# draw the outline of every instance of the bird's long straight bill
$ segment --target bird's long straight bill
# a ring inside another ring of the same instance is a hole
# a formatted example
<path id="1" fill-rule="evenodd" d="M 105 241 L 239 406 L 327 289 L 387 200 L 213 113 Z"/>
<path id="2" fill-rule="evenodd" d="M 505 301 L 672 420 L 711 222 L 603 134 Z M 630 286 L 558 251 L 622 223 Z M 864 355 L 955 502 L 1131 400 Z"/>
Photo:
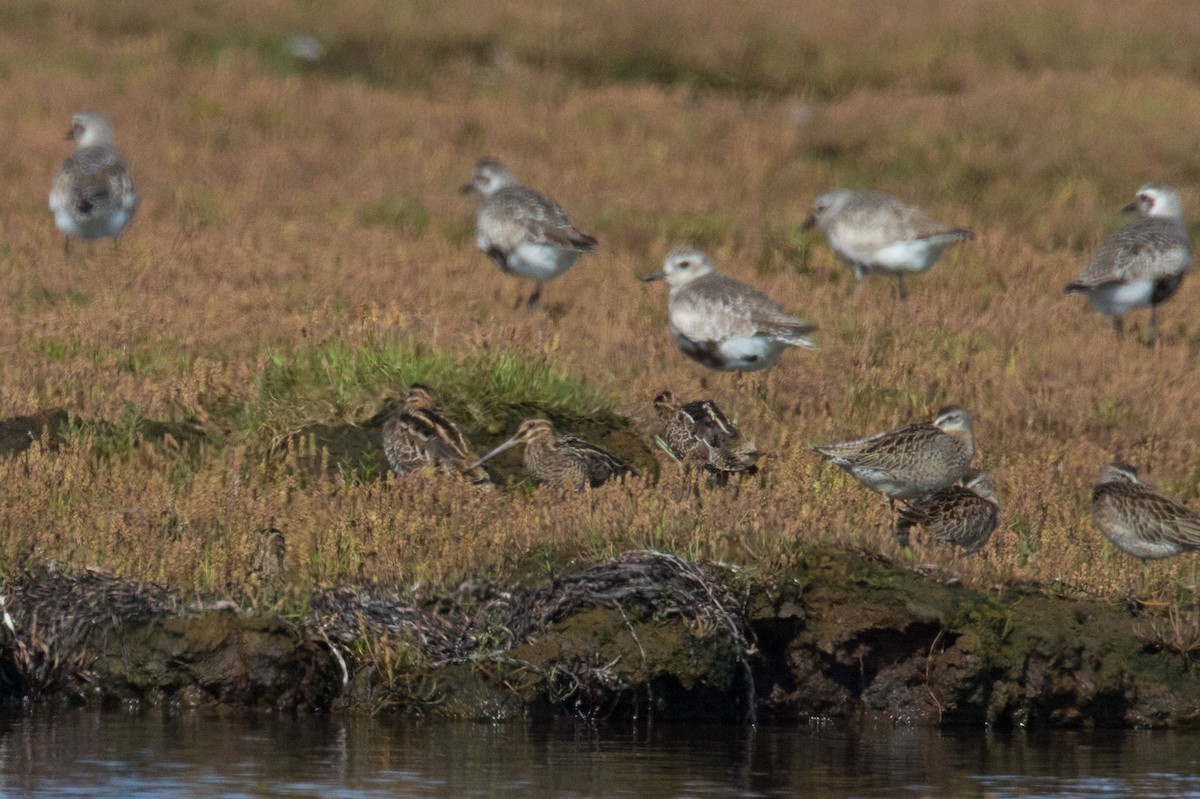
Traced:
<path id="1" fill-rule="evenodd" d="M 639 280 L 643 282 L 649 282 L 666 279 L 666 273 L 660 270 L 649 274 L 639 276 Z"/>
<path id="2" fill-rule="evenodd" d="M 493 457 L 509 449 L 519 443 L 516 437 L 513 437 L 498 446 L 467 467 L 468 469 L 472 469 L 476 468 Z"/>

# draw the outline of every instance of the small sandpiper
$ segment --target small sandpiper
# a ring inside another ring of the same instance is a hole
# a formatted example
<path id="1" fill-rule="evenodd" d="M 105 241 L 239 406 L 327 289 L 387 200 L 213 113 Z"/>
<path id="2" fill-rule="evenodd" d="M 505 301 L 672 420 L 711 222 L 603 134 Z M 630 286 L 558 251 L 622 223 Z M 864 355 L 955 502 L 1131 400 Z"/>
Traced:
<path id="1" fill-rule="evenodd" d="M 108 118 L 101 113 L 76 113 L 66 137 L 76 142 L 76 152 L 65 160 L 55 178 L 49 198 L 49 205 L 58 228 L 65 236 L 64 251 L 69 252 L 70 236 L 88 240 L 106 237 L 119 237 L 136 213 L 139 201 L 137 190 L 124 159 L 115 146 L 113 129 Z"/>
<path id="2" fill-rule="evenodd" d="M 753 443 L 745 440 L 737 426 L 710 400 L 698 400 L 683 404 L 677 402 L 671 392 L 665 390 L 654 398 L 654 408 L 664 427 L 664 443 L 671 454 L 687 467 L 696 464 L 718 477 L 753 470 L 759 454 Z"/>
<path id="3" fill-rule="evenodd" d="M 896 530 L 897 539 L 902 546 L 908 546 L 913 528 L 918 529 L 924 542 L 948 546 L 963 554 L 973 554 L 984 546 L 1000 522 L 1000 509 L 991 477 L 985 472 L 971 470 L 959 484 L 940 489 L 911 500 L 905 500 L 900 510 Z"/>
<path id="4" fill-rule="evenodd" d="M 1135 201 L 1121 209 L 1126 212 L 1136 212 L 1140 218 L 1114 234 L 1092 255 L 1079 278 L 1063 288 L 1066 294 L 1083 293 L 1094 310 L 1111 315 L 1118 339 L 1123 333 L 1123 314 L 1138 308 L 1149 307 L 1151 311 L 1148 343 L 1153 344 L 1157 338 L 1157 307 L 1176 293 L 1190 264 L 1190 247 L 1179 195 L 1169 187 L 1146 183 L 1138 191 Z"/>
<path id="5" fill-rule="evenodd" d="M 1191 509 L 1151 489 L 1139 480 L 1135 468 L 1126 463 L 1114 462 L 1102 467 L 1092 495 L 1092 514 L 1094 523 L 1103 535 L 1119 549 L 1144 561 L 1165 558 L 1200 548 L 1200 515 Z"/>
<path id="6" fill-rule="evenodd" d="M 458 427 L 438 412 L 436 395 L 430 387 L 420 384 L 413 384 L 404 401 L 384 421 L 382 432 L 384 450 L 392 471 L 399 477 L 424 468 L 435 468 L 448 476 L 460 476 L 478 485 L 490 485 L 490 478 L 484 470 L 474 464 L 477 456 Z"/>
<path id="7" fill-rule="evenodd" d="M 496 159 L 484 158 L 476 165 L 471 182 L 461 186 L 461 193 L 478 192 L 482 198 L 476 213 L 476 238 L 478 246 L 506 273 L 520 275 L 537 281 L 535 289 L 526 302 L 527 308 L 535 308 L 541 296 L 544 283 L 564 273 L 573 266 L 581 254 L 594 252 L 598 240 L 576 228 L 557 202 L 545 195 L 521 185 L 513 173 Z"/>
<path id="8" fill-rule="evenodd" d="M 931 423 L 921 423 L 847 442 L 816 446 L 812 449 L 847 471 L 867 488 L 885 494 L 893 506 L 896 499 L 914 499 L 930 492 L 951 486 L 966 475 L 974 456 L 975 446 L 970 415 L 962 408 L 952 406 L 941 409 Z"/>
<path id="9" fill-rule="evenodd" d="M 889 272 L 897 277 L 900 300 L 908 297 L 904 280 L 906 274 L 927 271 L 950 244 L 973 238 L 972 230 L 948 225 L 936 220 L 921 208 L 881 192 L 834 189 L 819 195 L 802 227 L 806 229 L 817 226 L 824 230 L 835 255 L 851 267 L 857 281 L 872 271 Z"/>
<path id="10" fill-rule="evenodd" d="M 716 272 L 712 258 L 700 248 L 682 245 L 671 250 L 666 257 L 663 270 L 641 277 L 643 281 L 666 280 L 670 286 L 668 301 L 669 326 L 674 339 L 684 355 L 714 370 L 729 371 L 751 371 L 765 369 L 776 362 L 786 347 L 817 348 L 809 336 L 817 327 L 785 312 L 765 294 L 745 284 Z"/>
<path id="11" fill-rule="evenodd" d="M 529 418 L 522 422 L 512 437 L 470 465 L 477 468 L 486 461 L 518 444 L 525 444 L 523 461 L 535 484 L 577 490 L 599 486 L 613 478 L 622 476 L 632 470 L 614 455 L 603 449 L 573 436 L 556 433 L 551 422 L 543 418 Z"/>

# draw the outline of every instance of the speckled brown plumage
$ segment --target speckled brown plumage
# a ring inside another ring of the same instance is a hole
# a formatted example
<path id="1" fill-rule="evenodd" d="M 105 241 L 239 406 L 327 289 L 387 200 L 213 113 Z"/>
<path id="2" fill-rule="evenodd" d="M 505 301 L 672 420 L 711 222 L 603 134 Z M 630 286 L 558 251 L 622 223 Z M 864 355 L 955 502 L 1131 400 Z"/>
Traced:
<path id="1" fill-rule="evenodd" d="M 490 478 L 483 469 L 471 466 L 477 457 L 458 427 L 436 410 L 436 397 L 429 387 L 418 384 L 411 387 L 403 404 L 390 414 L 383 424 L 382 435 L 384 450 L 392 471 L 400 476 L 425 468 L 436 469 L 449 476 L 461 476 L 479 485 L 490 484 Z"/>
<path id="2" fill-rule="evenodd" d="M 696 464 L 713 473 L 726 474 L 753 470 L 759 454 L 753 444 L 745 440 L 736 425 L 728 419 L 711 400 L 700 400 L 682 404 L 678 403 L 670 392 L 663 392 L 654 399 L 654 405 L 664 429 L 663 441 L 675 457 L 686 465 Z"/>
<path id="3" fill-rule="evenodd" d="M 954 484 L 965 476 L 974 456 L 975 449 L 970 414 L 957 406 L 940 410 L 932 423 L 922 423 L 856 440 L 812 447 L 815 451 L 847 471 L 864 485 L 893 499 L 911 499 Z"/>
<path id="4" fill-rule="evenodd" d="M 919 542 L 949 546 L 965 554 L 975 553 L 984 546 L 1000 522 L 1000 510 L 990 476 L 983 472 L 975 472 L 964 479 L 963 484 L 946 487 L 905 502 L 900 512 L 896 528 L 897 537 L 902 546 L 908 546 L 913 530 L 918 531 Z"/>
<path id="5" fill-rule="evenodd" d="M 476 466 L 519 443 L 526 445 L 522 461 L 536 484 L 580 490 L 586 487 L 597 487 L 610 480 L 630 472 L 630 468 L 614 455 L 595 445 L 570 435 L 556 434 L 549 419 L 531 418 L 522 422 L 513 436 L 478 460 Z"/>
<path id="6" fill-rule="evenodd" d="M 1132 466 L 1118 462 L 1103 466 L 1092 494 L 1092 514 L 1095 525 L 1106 538 L 1120 549 L 1142 560 L 1167 558 L 1187 551 L 1200 549 L 1200 515 L 1186 506 L 1160 494 L 1141 482 Z"/>

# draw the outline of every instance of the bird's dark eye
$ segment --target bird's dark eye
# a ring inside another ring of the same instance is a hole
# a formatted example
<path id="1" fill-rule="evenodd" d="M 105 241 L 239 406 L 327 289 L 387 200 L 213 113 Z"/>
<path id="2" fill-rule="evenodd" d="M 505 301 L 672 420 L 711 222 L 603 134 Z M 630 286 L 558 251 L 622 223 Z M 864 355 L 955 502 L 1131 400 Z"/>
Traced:
<path id="1" fill-rule="evenodd" d="M 691 265 L 689 261 L 685 260 L 680 262 L 679 261 L 679 266 L 681 269 L 685 269 L 689 267 Z"/>

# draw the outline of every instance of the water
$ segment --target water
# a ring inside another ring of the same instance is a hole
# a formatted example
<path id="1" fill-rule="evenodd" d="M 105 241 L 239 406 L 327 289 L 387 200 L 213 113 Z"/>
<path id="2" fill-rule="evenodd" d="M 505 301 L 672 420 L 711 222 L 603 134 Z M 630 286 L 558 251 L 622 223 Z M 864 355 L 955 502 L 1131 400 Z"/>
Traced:
<path id="1" fill-rule="evenodd" d="M 743 728 L 694 725 L 596 729 L 564 723 L 547 726 L 477 724 L 388 720 L 205 714 L 200 712 L 122 714 L 38 710 L 31 714 L 0 717 L 0 796 L 69 797 L 425 797 L 904 797 L 1200 797 L 1200 735 L 1162 732 L 1003 733 L 825 726 Z"/>

